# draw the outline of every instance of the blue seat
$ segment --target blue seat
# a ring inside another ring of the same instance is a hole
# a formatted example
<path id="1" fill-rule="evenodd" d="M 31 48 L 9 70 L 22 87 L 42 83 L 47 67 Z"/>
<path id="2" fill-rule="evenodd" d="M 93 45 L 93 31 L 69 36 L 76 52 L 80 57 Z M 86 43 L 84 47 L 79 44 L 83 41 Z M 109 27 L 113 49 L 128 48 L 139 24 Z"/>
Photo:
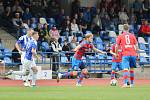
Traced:
<path id="1" fill-rule="evenodd" d="M 102 50 L 104 50 L 104 47 L 102 43 L 97 43 L 99 44 L 96 44 L 97 49 Z"/>
<path id="2" fill-rule="evenodd" d="M 4 57 L 3 53 L 0 49 L 0 59 L 3 59 Z"/>
<path id="3" fill-rule="evenodd" d="M 139 46 L 141 50 L 147 50 L 146 46 L 144 45 L 146 44 L 140 43 L 139 42 Z"/>
<path id="4" fill-rule="evenodd" d="M 95 37 L 95 43 L 97 44 L 98 43 L 102 43 L 103 42 L 101 38 L 99 37 Z"/>
<path id="5" fill-rule="evenodd" d="M 12 51 L 11 50 L 6 48 L 5 50 L 4 48 L 4 56 L 7 57 L 12 57 Z"/>
<path id="6" fill-rule="evenodd" d="M 80 37 L 77 37 L 78 42 L 82 41 L 83 38 L 79 36 Z"/>
<path id="7" fill-rule="evenodd" d="M 110 42 L 111 43 L 116 43 L 116 38 L 115 37 L 111 37 L 109 38 Z"/>
<path id="8" fill-rule="evenodd" d="M 50 50 L 50 48 L 48 42 L 42 42 L 42 50 L 47 51 L 45 50 Z"/>
<path id="9" fill-rule="evenodd" d="M 21 30 L 20 28 L 20 32 L 22 36 L 27 34 L 27 29 L 26 28 L 22 28 Z"/>
<path id="10" fill-rule="evenodd" d="M 31 28 L 36 29 L 37 28 L 37 24 L 36 23 L 32 23 L 30 26 Z"/>
<path id="11" fill-rule="evenodd" d="M 0 50 L 4 50 L 4 47 L 2 43 L 0 43 Z"/>
<path id="12" fill-rule="evenodd" d="M 47 18 L 47 22 L 50 24 L 51 24 L 55 25 L 56 23 L 55 19 L 53 18 Z"/>
<path id="13" fill-rule="evenodd" d="M 12 66 L 13 65 L 12 60 L 8 57 L 4 57 L 4 59 L 5 65 L 10 66 Z"/>

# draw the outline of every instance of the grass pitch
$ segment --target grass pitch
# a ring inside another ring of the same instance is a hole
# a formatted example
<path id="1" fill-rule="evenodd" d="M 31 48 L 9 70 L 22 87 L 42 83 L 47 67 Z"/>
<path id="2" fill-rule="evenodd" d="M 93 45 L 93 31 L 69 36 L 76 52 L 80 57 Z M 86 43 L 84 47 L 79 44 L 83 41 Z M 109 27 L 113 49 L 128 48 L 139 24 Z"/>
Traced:
<path id="1" fill-rule="evenodd" d="M 92 86 L 74 87 L 69 86 L 61 87 L 38 87 L 34 88 L 16 87 L 0 87 L 0 100 L 150 100 L 150 85 L 148 86 L 137 86 L 133 88 L 121 88 L 117 86 L 109 86 L 105 87 L 99 86 Z"/>

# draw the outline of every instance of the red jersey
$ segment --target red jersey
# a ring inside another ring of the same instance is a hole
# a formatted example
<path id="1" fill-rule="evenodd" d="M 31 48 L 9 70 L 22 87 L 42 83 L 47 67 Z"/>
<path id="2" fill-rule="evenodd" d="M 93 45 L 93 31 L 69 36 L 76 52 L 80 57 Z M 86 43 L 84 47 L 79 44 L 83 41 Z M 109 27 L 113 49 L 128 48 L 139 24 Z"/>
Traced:
<path id="1" fill-rule="evenodd" d="M 118 48 L 118 57 L 115 57 L 113 54 L 112 62 L 121 62 L 122 60 L 122 49 L 120 45 Z M 112 52 L 116 53 L 114 52 L 116 52 L 115 48 L 116 44 L 112 45 L 111 49 L 112 47 Z"/>
<path id="2" fill-rule="evenodd" d="M 147 32 L 150 32 L 150 27 L 147 25 L 141 25 L 139 32 L 140 33 L 147 34 Z"/>
<path id="3" fill-rule="evenodd" d="M 93 47 L 93 46 L 94 45 L 89 42 L 85 40 L 81 42 L 80 45 L 81 47 L 75 52 L 74 57 L 79 60 L 81 60 L 83 55 L 85 52 L 89 52 Z"/>
<path id="4" fill-rule="evenodd" d="M 137 42 L 136 38 L 133 34 L 125 32 L 122 33 L 122 34 L 118 36 L 117 41 L 117 45 L 120 45 L 122 48 L 122 55 L 125 56 L 136 56 L 137 55 L 136 50 L 136 46 Z"/>

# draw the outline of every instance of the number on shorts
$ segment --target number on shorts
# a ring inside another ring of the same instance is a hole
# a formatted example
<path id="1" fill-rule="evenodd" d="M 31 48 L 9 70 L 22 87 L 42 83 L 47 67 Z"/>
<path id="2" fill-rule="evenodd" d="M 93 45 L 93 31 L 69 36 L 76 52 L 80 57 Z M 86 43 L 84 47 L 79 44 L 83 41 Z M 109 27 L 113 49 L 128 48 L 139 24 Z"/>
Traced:
<path id="1" fill-rule="evenodd" d="M 126 44 L 130 44 L 130 40 L 129 35 L 125 35 Z"/>

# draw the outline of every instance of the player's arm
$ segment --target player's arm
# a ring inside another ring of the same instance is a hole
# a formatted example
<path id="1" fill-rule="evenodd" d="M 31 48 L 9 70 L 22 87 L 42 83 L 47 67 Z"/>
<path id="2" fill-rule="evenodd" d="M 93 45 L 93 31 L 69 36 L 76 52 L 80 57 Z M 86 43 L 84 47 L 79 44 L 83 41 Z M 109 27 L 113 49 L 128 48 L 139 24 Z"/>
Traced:
<path id="1" fill-rule="evenodd" d="M 80 49 L 81 47 L 81 45 L 78 45 L 77 47 L 73 49 L 74 52 Z"/>
<path id="2" fill-rule="evenodd" d="M 120 39 L 121 36 L 118 36 L 116 40 L 115 51 L 117 57 L 118 55 L 118 49 L 121 41 L 121 37 Z"/>
<path id="3" fill-rule="evenodd" d="M 107 54 L 107 53 L 100 50 L 94 47 L 93 46 L 93 50 L 96 52 L 103 54 Z"/>
<path id="4" fill-rule="evenodd" d="M 20 47 L 19 42 L 16 42 L 15 46 L 19 53 L 21 54 L 22 52 Z"/>
<path id="5" fill-rule="evenodd" d="M 115 56 L 117 56 L 117 54 L 111 50 L 110 49 L 109 53 Z"/>

